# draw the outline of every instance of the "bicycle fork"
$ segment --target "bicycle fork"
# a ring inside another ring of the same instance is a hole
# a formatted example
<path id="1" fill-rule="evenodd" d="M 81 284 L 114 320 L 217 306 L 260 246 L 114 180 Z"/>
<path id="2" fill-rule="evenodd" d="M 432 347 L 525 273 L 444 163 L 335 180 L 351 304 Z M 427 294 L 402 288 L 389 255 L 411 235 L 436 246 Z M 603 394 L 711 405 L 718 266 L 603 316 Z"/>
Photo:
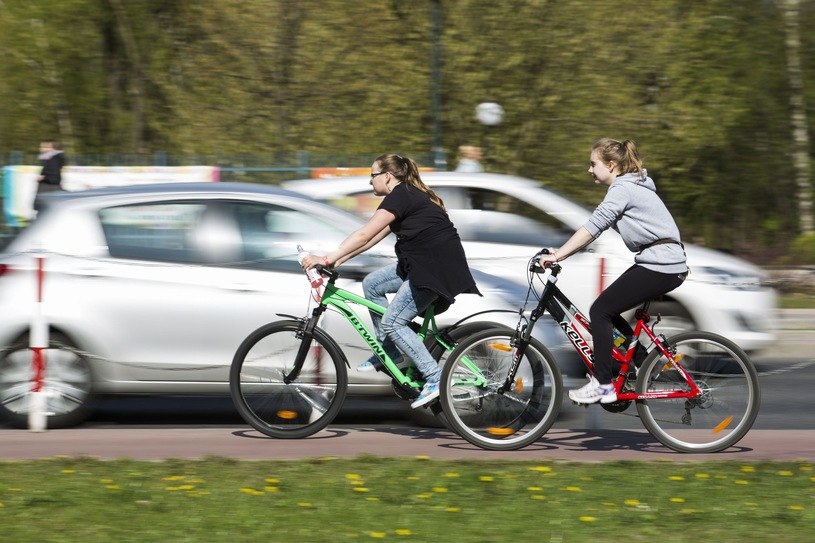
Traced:
<path id="1" fill-rule="evenodd" d="M 319 305 L 313 309 L 311 318 L 307 319 L 300 319 L 303 325 L 294 336 L 301 340 L 291 371 L 282 377 L 285 384 L 290 384 L 296 380 L 302 369 L 307 356 L 310 349 L 313 336 L 313 332 L 318 322 L 320 317 L 326 308 L 324 305 Z"/>

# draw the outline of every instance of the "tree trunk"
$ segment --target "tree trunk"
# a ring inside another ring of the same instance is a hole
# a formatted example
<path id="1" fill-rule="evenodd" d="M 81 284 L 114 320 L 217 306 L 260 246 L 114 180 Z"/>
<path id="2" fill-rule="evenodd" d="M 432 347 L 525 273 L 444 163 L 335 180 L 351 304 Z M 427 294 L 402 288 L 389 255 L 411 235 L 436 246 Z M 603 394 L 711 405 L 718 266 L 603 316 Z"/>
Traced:
<path id="1" fill-rule="evenodd" d="M 800 0 L 781 0 L 782 8 L 785 21 L 785 25 L 787 60 L 787 69 L 791 91 L 790 96 L 792 133 L 793 137 L 793 163 L 795 171 L 799 212 L 799 229 L 802 234 L 807 234 L 813 232 L 813 214 L 811 178 L 811 163 L 809 153 L 809 139 L 803 81 L 801 70 L 800 50 L 801 46 L 799 22 L 800 12 Z"/>

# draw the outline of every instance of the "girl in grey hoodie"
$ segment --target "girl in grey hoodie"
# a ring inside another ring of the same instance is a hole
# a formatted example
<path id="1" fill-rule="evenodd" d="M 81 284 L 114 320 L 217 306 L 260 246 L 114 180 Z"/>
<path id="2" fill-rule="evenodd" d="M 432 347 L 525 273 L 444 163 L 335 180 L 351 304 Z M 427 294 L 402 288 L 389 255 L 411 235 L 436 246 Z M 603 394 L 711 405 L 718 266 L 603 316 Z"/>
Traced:
<path id="1" fill-rule="evenodd" d="M 616 402 L 617 397 L 613 384 L 612 350 L 613 346 L 613 326 L 626 336 L 634 334 L 632 328 L 620 314 L 646 301 L 673 290 L 682 284 L 688 273 L 684 251 L 676 223 L 657 193 L 653 180 L 648 176 L 634 142 L 630 140 L 620 141 L 606 138 L 598 141 L 592 147 L 589 171 L 596 183 L 608 186 L 606 196 L 585 224 L 563 245 L 540 258 L 541 266 L 563 260 L 594 241 L 604 231 L 611 227 L 620 234 L 629 250 L 635 253 L 634 264 L 602 292 L 589 310 L 594 348 L 594 376 L 589 376 L 589 383 L 583 387 L 569 392 L 569 397 L 575 402 L 584 404 Z"/>

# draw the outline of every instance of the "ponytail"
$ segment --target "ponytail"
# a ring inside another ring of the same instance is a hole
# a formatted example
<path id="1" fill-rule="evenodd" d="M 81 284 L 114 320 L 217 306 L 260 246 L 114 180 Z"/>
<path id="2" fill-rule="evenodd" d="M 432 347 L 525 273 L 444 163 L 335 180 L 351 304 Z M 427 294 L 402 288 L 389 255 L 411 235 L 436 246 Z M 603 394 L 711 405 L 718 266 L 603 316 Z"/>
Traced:
<path id="1" fill-rule="evenodd" d="M 403 157 L 397 154 L 390 153 L 381 155 L 375 159 L 382 169 L 389 172 L 401 182 L 413 187 L 427 194 L 432 202 L 444 211 L 446 211 L 443 201 L 436 195 L 434 191 L 421 180 L 418 166 L 413 160 L 408 157 Z"/>

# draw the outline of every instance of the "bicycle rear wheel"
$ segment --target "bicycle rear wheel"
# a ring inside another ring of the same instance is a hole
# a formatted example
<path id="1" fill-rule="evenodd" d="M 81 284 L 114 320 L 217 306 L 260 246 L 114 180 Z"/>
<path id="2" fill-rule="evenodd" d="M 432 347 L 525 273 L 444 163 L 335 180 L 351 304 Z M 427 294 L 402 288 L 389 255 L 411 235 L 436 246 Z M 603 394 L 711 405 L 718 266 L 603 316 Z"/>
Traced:
<path id="1" fill-rule="evenodd" d="M 760 393 L 757 372 L 746 354 L 734 343 L 716 334 L 698 331 L 690 331 L 673 336 L 667 342 L 677 350 L 675 358 L 701 390 L 700 396 L 689 399 L 670 399 L 666 398 L 637 401 L 637 410 L 645 427 L 662 444 L 678 452 L 699 453 L 719 452 L 734 445 L 749 431 L 757 416 L 760 405 Z M 677 368 L 655 349 L 648 355 L 638 373 L 636 389 L 638 393 L 655 392 L 688 391 L 688 384 Z"/>
<path id="2" fill-rule="evenodd" d="M 532 339 L 524 354 L 512 385 L 508 391 L 498 391 L 504 383 L 511 365 L 514 348 L 509 344 L 514 332 L 503 327 L 477 333 L 462 341 L 449 357 L 442 372 L 440 400 L 450 426 L 462 437 L 474 445 L 491 450 L 512 450 L 524 447 L 539 439 L 556 420 L 562 401 L 562 380 L 560 371 L 552 355 L 539 341 Z"/>
<path id="3" fill-rule="evenodd" d="M 233 401 L 242 418 L 258 431 L 275 438 L 303 438 L 322 430 L 337 416 L 345 399 L 347 388 L 347 373 L 344 355 L 335 342 L 321 329 L 315 328 L 305 359 L 299 374 L 288 383 L 283 380 L 292 370 L 296 356 L 304 341 L 300 333 L 304 325 L 300 320 L 286 320 L 267 324 L 249 335 L 239 347 L 233 359 L 230 374 L 230 390 Z"/>

